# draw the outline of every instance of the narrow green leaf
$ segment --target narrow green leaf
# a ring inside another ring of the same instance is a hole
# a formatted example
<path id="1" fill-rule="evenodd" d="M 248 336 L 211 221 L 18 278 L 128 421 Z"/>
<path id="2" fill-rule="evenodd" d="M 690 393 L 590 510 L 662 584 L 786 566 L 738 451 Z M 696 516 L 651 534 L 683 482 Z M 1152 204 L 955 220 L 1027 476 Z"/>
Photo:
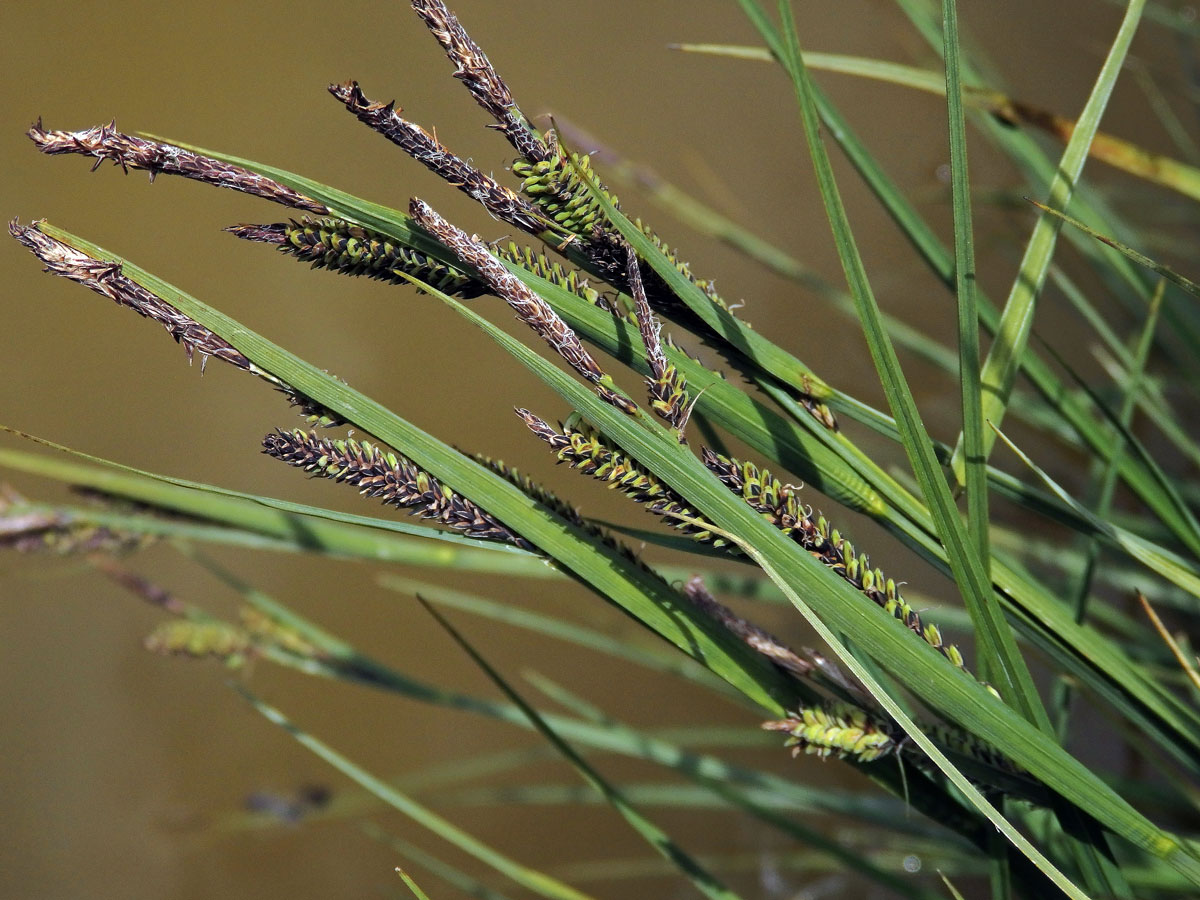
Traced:
<path id="1" fill-rule="evenodd" d="M 975 291 L 976 273 L 962 84 L 960 79 L 957 13 L 956 0 L 943 0 L 946 72 L 945 83 L 949 121 L 952 199 L 954 224 L 956 293 L 958 313 L 959 374 L 962 410 L 962 439 L 964 451 L 968 535 L 985 570 L 989 559 L 986 454 L 981 403 L 979 329 Z"/>
<path id="2" fill-rule="evenodd" d="M 314 552 L 338 557 L 541 578 L 559 576 L 543 559 L 513 547 L 486 544 L 432 529 L 405 523 L 348 514 L 146 472 L 75 451 L 38 438 L 39 442 L 99 465 L 87 465 L 44 455 L 0 448 L 0 467 L 30 473 L 240 529 L 241 533 L 223 528 L 190 526 L 149 515 L 120 516 L 87 510 L 82 513 L 95 521 L 106 519 L 136 532 L 249 544 L 257 537 L 269 540 L 262 546 L 294 552 Z"/>
<path id="3" fill-rule="evenodd" d="M 984 364 L 981 377 L 985 387 L 983 417 L 997 427 L 1001 424 L 1008 405 L 1008 400 L 1032 326 L 1036 302 L 1053 256 L 1060 221 L 1044 214 L 1037 221 L 1001 316 L 995 340 Z M 1065 208 L 1069 203 L 1100 121 L 1139 23 L 1145 0 L 1130 0 L 1123 20 L 1057 168 L 1049 189 L 1050 205 Z M 960 484 L 964 478 L 962 447 L 956 450 L 953 467 Z M 992 439 L 989 435 L 984 442 L 989 452 Z"/>
<path id="4" fill-rule="evenodd" d="M 1013 703 L 1029 721 L 1048 728 L 1049 724 L 1028 670 L 991 590 L 991 583 L 981 560 L 971 545 L 933 452 L 931 443 L 880 316 L 880 312 L 861 261 L 820 134 L 819 118 L 788 10 L 784 10 L 784 63 L 792 78 L 804 123 L 804 130 L 843 269 L 856 304 L 870 350 L 912 466 L 936 523 L 937 533 L 947 550 L 948 560 L 975 627 L 979 653 L 989 662 L 985 668 L 1009 703 Z"/>

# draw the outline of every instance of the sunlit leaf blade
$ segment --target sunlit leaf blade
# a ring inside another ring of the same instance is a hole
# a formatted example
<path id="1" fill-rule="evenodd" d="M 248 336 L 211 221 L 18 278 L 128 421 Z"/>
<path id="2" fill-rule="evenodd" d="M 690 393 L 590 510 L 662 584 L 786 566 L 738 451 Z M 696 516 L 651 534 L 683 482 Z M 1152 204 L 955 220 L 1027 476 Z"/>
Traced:
<path id="1" fill-rule="evenodd" d="M 1036 223 L 1000 319 L 994 343 L 984 363 L 981 378 L 985 387 L 983 413 L 985 419 L 999 427 L 1007 408 L 1008 400 L 1032 326 L 1036 301 L 1054 252 L 1058 230 L 1058 219 L 1042 216 Z M 1048 193 L 1051 206 L 1065 207 L 1069 202 L 1083 168 L 1087 154 L 1137 28 L 1145 0 L 1131 0 L 1123 20 L 1057 168 Z M 956 450 L 953 468 L 960 483 L 963 475 L 962 451 Z M 985 442 L 990 450 L 991 438 Z"/>
<path id="2" fill-rule="evenodd" d="M 955 0 L 947 0 L 943 3 L 946 70 L 945 91 L 948 107 L 951 165 L 951 179 L 955 245 L 955 270 L 958 317 L 959 376 L 962 411 L 962 438 L 964 450 L 968 536 L 974 544 L 980 561 L 986 568 L 989 560 L 987 478 L 981 399 L 979 330 L 975 290 L 976 275 L 974 252 L 974 235 L 967 161 L 967 146 L 963 102 L 963 90 L 960 77 L 957 14 Z"/>

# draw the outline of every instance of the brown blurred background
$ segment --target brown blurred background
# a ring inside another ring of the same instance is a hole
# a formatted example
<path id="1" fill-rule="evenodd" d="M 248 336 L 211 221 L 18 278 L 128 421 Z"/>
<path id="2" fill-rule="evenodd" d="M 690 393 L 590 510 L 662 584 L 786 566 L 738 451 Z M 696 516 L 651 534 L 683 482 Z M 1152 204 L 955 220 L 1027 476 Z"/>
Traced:
<path id="1" fill-rule="evenodd" d="M 372 99 L 394 99 L 449 147 L 502 177 L 513 154 L 455 79 L 441 52 L 405 3 L 255 4 L 217 0 L 203 4 L 119 3 L 7 4 L 0 42 L 5 68 L 0 137 L 5 217 L 46 218 L 142 265 L 347 381 L 446 441 L 518 462 L 597 512 L 650 528 L 609 495 L 554 467 L 508 411 L 525 404 L 549 417 L 564 414 L 558 402 L 438 304 L 394 287 L 315 272 L 219 231 L 228 223 L 282 220 L 284 211 L 252 198 L 164 176 L 156 183 L 75 157 L 41 158 L 21 132 L 40 115 L 48 128 L 80 129 L 106 120 L 278 165 L 396 207 L 417 193 L 464 226 L 498 238 L 506 230 L 355 120 L 324 92 L 327 82 L 356 78 Z M 345 789 L 348 784 L 237 699 L 219 667 L 151 657 L 139 643 L 161 617 L 76 560 L 0 555 L 0 897 L 138 898 L 400 896 L 393 853 L 343 821 L 234 837 L 214 836 L 214 825 L 254 791 L 288 792 L 307 782 Z M 455 2 L 454 7 L 530 113 L 562 115 L 778 244 L 836 283 L 840 275 L 786 82 L 772 66 L 669 52 L 671 41 L 759 43 L 734 2 Z M 373 514 L 347 490 L 311 481 L 257 453 L 262 433 L 295 422 L 270 389 L 215 362 L 203 379 L 160 329 L 67 282 L 48 278 L 14 241 L 0 243 L 5 288 L 0 340 L 0 422 L 106 458 L 183 478 Z M 253 688 L 372 772 L 394 776 L 487 750 L 536 742 L 518 730 L 258 665 L 248 677 Z M 355 643 L 420 677 L 489 696 L 492 689 L 408 599 L 375 586 L 376 567 L 216 550 L 221 562 Z M 1070 116 L 1078 113 L 1121 10 L 1097 0 L 1052 3 L 961 3 L 965 27 L 983 41 L 1015 96 Z M 860 334 L 820 300 L 682 226 L 622 189 L 626 210 L 645 214 L 728 299 L 746 298 L 745 317 L 842 388 L 882 403 Z M 507 674 L 542 670 L 633 724 L 756 724 L 708 697 L 591 656 L 459 615 L 456 619 Z M 942 101 L 895 87 L 823 75 L 819 79 L 944 235 L 950 213 L 938 171 L 947 159 Z M 450 809 L 449 816 L 525 863 L 544 866 L 651 854 L 603 809 Z M 887 309 L 943 338 L 954 334 L 948 301 L 839 158 L 842 185 L 877 293 Z M 891 3 L 846 0 L 797 6 L 804 47 L 935 66 L 935 58 Z M 642 641 L 635 625 L 574 588 L 446 576 L 447 582 L 504 596 Z M 734 815 L 653 814 L 691 850 L 760 853 L 765 865 L 787 846 Z M 979 204 L 984 286 L 1002 298 L 1020 249 L 1013 241 L 1029 214 Z M 187 600 L 227 611 L 234 598 L 200 570 L 159 546 L 130 563 Z M 752 872 L 730 879 L 748 896 L 868 896 L 853 882 L 785 872 L 773 886 Z M 1104 125 L 1157 151 L 1171 150 L 1135 88 L 1122 84 Z M 953 436 L 957 388 L 922 363 L 906 361 L 939 438 Z M 1017 178 L 976 138 L 971 173 L 981 192 L 1017 188 Z M 600 897 L 685 895 L 680 881 L 580 883 Z M 457 855 L 401 818 L 380 811 L 372 821 L 459 862 Z M 1135 54 L 1173 53 L 1166 33 L 1145 24 Z M 735 759 L 789 771 L 782 754 L 746 750 Z M 1043 328 L 1076 328 L 1062 304 L 1045 304 Z M 17 476 L 11 482 L 35 499 L 62 496 L 53 486 Z M 786 638 L 801 635 L 794 617 L 764 612 L 763 619 Z M 825 780 L 845 773 L 805 759 L 789 770 Z M 603 769 L 618 776 L 656 778 L 654 770 L 618 762 Z M 871 556 L 903 566 L 906 555 L 880 540 Z M 457 896 L 430 875 L 414 872 L 432 897 Z M 475 307 L 508 324 L 508 311 L 485 299 Z M 842 511 L 855 538 L 877 534 Z M 508 776 L 519 783 L 546 776 L 545 766 Z M 551 780 L 574 782 L 564 767 Z"/>

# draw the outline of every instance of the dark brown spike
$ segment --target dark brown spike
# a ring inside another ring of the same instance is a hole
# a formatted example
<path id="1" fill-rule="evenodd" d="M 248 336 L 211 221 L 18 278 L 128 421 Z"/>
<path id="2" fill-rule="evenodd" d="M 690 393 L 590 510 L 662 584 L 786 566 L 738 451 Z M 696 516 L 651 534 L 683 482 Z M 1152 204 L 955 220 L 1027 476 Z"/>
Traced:
<path id="1" fill-rule="evenodd" d="M 42 232 L 35 224 L 23 227 L 14 219 L 9 225 L 10 233 L 45 264 L 45 271 L 74 281 L 145 317 L 161 324 L 184 349 L 190 363 L 196 353 L 200 354 L 203 366 L 208 357 L 215 357 L 265 380 L 286 395 L 293 405 L 301 408 L 311 421 L 318 421 L 322 424 L 339 424 L 340 419 L 272 374 L 257 366 L 239 350 L 205 326 L 181 312 L 165 300 L 123 274 L 121 263 L 97 259 Z"/>
<path id="2" fill-rule="evenodd" d="M 720 623 L 739 639 L 783 669 L 799 677 L 808 677 L 814 668 L 813 664 L 802 658 L 777 638 L 751 622 L 739 617 L 712 595 L 700 576 L 694 576 L 685 583 L 684 593 L 695 606 Z"/>
<path id="3" fill-rule="evenodd" d="M 415 198 L 410 202 L 410 213 L 417 224 L 435 237 L 461 260 L 467 268 L 476 270 L 492 292 L 506 302 L 528 326 L 544 340 L 583 377 L 593 384 L 599 397 L 629 414 L 637 414 L 637 405 L 616 391 L 611 379 L 599 366 L 572 329 L 545 301 L 509 272 L 477 236 L 470 236 L 448 222 L 422 200 Z"/>
<path id="4" fill-rule="evenodd" d="M 149 170 L 152 179 L 160 172 L 172 174 L 264 198 L 280 204 L 318 214 L 327 214 L 329 210 L 325 205 L 271 179 L 235 165 L 204 156 L 183 148 L 142 138 L 117 131 L 114 123 L 74 132 L 44 130 L 40 120 L 26 133 L 42 152 L 53 155 L 71 153 L 97 157 L 92 171 L 105 159 L 110 159 L 127 173 L 129 169 Z"/>
<path id="5" fill-rule="evenodd" d="M 389 140 L 418 162 L 484 205 L 491 215 L 534 235 L 539 235 L 550 226 L 534 205 L 448 150 L 423 128 L 401 117 L 394 109 L 394 103 L 385 104 L 375 103 L 367 99 L 355 81 L 329 85 L 329 92 L 363 123 Z"/>
<path id="6" fill-rule="evenodd" d="M 651 401 L 651 408 L 677 429 L 680 443 L 686 443 L 684 431 L 690 410 L 686 381 L 683 376 L 667 358 L 663 349 L 661 337 L 661 324 L 655 316 L 648 300 L 641 275 L 638 259 L 632 248 L 627 246 L 627 259 L 626 274 L 634 301 L 635 316 L 645 349 L 645 357 L 650 373 L 646 383 Z"/>
<path id="7" fill-rule="evenodd" d="M 523 158 L 533 161 L 548 158 L 550 151 L 519 109 L 507 85 L 496 71 L 484 52 L 473 40 L 442 0 L 413 0 L 412 6 L 455 65 L 454 75 L 463 82 L 479 104 L 496 120 L 496 127 L 503 132 L 512 145 Z"/>

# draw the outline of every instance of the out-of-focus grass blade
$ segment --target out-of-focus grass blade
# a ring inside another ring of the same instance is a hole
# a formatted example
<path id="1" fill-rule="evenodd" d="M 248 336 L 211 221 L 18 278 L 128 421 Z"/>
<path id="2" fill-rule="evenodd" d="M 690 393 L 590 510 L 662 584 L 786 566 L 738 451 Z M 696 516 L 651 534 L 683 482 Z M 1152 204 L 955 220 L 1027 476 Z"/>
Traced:
<path id="1" fill-rule="evenodd" d="M 1138 460 L 1173 506 L 1179 525 L 1171 530 L 1195 556 L 1200 558 L 1200 526 L 1190 508 L 1180 494 L 1173 480 L 1168 477 L 1143 443 L 1132 431 L 1126 422 L 1065 360 L 1059 359 L 1060 364 L 1108 421 L 1120 439 L 1120 443 L 1112 449 L 1106 461 L 1114 467 L 1118 466 L 1126 448 L 1132 451 L 1132 456 Z M 1153 320 L 1157 320 L 1158 302 L 1152 301 Z M 1135 385 L 1140 379 L 1139 375 L 1130 372 L 1130 379 Z"/>
<path id="2" fill-rule="evenodd" d="M 1200 298 L 1200 285 L 1181 275 L 1165 265 L 1161 264 L 1115 239 L 1098 232 L 1079 220 L 1059 210 L 1041 203 L 1031 198 L 1025 198 L 1033 205 L 1045 212 L 1069 224 L 1099 241 L 1117 250 L 1135 263 L 1152 271 L 1181 288 L 1192 296 Z"/>
<path id="3" fill-rule="evenodd" d="M 565 641 L 637 664 L 658 672 L 667 673 L 699 684 L 740 701 L 745 699 L 710 672 L 687 657 L 643 649 L 631 643 L 560 618 L 541 615 L 511 604 L 496 602 L 480 596 L 392 574 L 383 574 L 376 579 L 378 583 L 388 589 L 414 595 L 419 593 L 426 601 L 446 606 L 506 624 Z"/>
<path id="4" fill-rule="evenodd" d="M 954 900 L 964 900 L 962 895 L 953 884 L 947 874 L 939 871 L 939 875 Z"/>
<path id="5" fill-rule="evenodd" d="M 138 533 L 187 536 L 200 539 L 223 540 L 248 545 L 257 537 L 268 539 L 271 549 L 319 553 L 339 557 L 542 578 L 558 576 L 543 559 L 515 548 L 489 545 L 422 526 L 343 513 L 146 472 L 38 440 L 43 443 L 99 465 L 90 465 L 0 447 L 0 466 L 142 502 L 158 508 L 219 523 L 222 527 L 205 528 L 149 515 L 116 515 L 85 510 L 80 513 L 96 521 L 104 518 Z"/>
<path id="6" fill-rule="evenodd" d="M 1150 2 L 1147 6 L 1145 14 L 1146 19 L 1187 37 L 1194 38 L 1200 37 L 1200 26 L 1195 19 L 1194 9 L 1187 6 L 1177 6 L 1156 2 Z M 1122 7 L 1126 5 L 1125 0 L 1104 0 L 1110 5 Z"/>
<path id="7" fill-rule="evenodd" d="M 371 822 L 362 822 L 359 827 L 368 836 L 386 845 L 410 861 L 424 868 L 465 894 L 480 900 L 511 900 L 506 895 L 489 887 L 477 879 L 395 835 L 389 833 Z"/>
<path id="8" fill-rule="evenodd" d="M 589 785 L 597 791 L 655 851 L 673 863 L 677 868 L 702 894 L 715 900 L 737 900 L 737 895 L 705 869 L 662 830 L 647 819 L 609 782 L 552 729 L 549 725 L 475 648 L 469 641 L 429 604 L 425 604 L 427 610 L 488 677 L 527 717 L 543 738 L 553 745 Z"/>
<path id="9" fill-rule="evenodd" d="M 1098 532 L 1096 516 L 1080 511 L 1082 507 L 1077 502 L 1067 499 L 1058 491 L 1051 489 L 1049 494 L 1038 493 L 1038 502 L 1026 502 L 1027 508 L 1061 524 L 1069 524 L 1072 529 L 1082 534 L 1101 536 L 1115 548 L 1165 578 L 1178 587 L 1194 595 L 1200 584 L 1200 572 L 1194 563 L 1181 557 L 1157 543 L 1111 522 L 1104 523 L 1106 527 Z M 1001 496 L 1015 496 L 1026 492 L 1027 486 L 1012 475 L 995 479 L 994 484 Z M 1047 496 L 1054 497 L 1055 503 L 1042 503 L 1041 499 Z"/>
<path id="10" fill-rule="evenodd" d="M 1163 391 L 1162 383 L 1152 378 L 1144 378 L 1141 384 L 1141 390 L 1136 400 L 1140 409 L 1154 425 L 1171 443 L 1184 456 L 1195 466 L 1200 467 L 1200 447 L 1195 436 L 1186 429 L 1183 418 L 1176 413 Z M 1093 353 L 1100 364 L 1115 382 L 1121 382 L 1125 378 L 1129 365 L 1098 350 Z"/>
<path id="11" fill-rule="evenodd" d="M 466 853 L 508 877 L 515 883 L 540 896 L 555 900 L 590 900 L 589 896 L 546 874 L 522 865 L 495 850 L 415 801 L 396 788 L 372 775 L 290 721 L 279 711 L 260 700 L 238 685 L 233 687 L 267 720 L 282 728 L 300 744 L 387 804 Z"/>
<path id="12" fill-rule="evenodd" d="M 648 200 L 695 231 L 725 243 L 781 275 L 805 286 L 827 298 L 843 297 L 845 293 L 788 252 L 766 240 L 667 180 L 644 163 L 626 159 L 569 120 L 555 116 L 556 129 L 569 144 L 602 165 L 607 183 L 637 187 Z M 832 407 L 842 402 L 840 394 L 829 399 Z"/>
<path id="13" fill-rule="evenodd" d="M 1036 302 L 1054 252 L 1058 230 L 1058 219 L 1042 215 L 1035 225 L 1001 317 L 994 342 L 985 361 L 981 377 L 986 388 L 983 399 L 983 417 L 999 428 L 1006 411 L 1009 397 L 1032 326 Z M 1048 192 L 1051 205 L 1064 208 L 1069 202 L 1101 119 L 1138 25 L 1146 0 L 1131 0 L 1092 90 L 1061 158 Z M 962 482 L 964 461 L 961 447 L 956 450 L 953 466 L 957 478 Z M 990 451 L 991 442 L 989 438 L 985 443 Z"/>
<path id="14" fill-rule="evenodd" d="M 1151 152 L 1136 144 L 1098 130 L 1087 155 L 1152 183 L 1159 184 L 1194 200 L 1200 200 L 1200 169 L 1182 161 Z M 807 68 L 873 79 L 933 94 L 946 95 L 946 81 L 942 75 L 930 70 L 871 58 L 805 51 L 803 58 Z M 965 86 L 962 95 L 964 102 L 971 107 L 993 115 L 1008 125 L 1030 125 L 1065 141 L 1069 140 L 1078 123 L 992 89 Z M 675 48 L 686 51 L 769 63 L 773 58 L 768 48 L 717 44 L 679 44 Z"/>
<path id="15" fill-rule="evenodd" d="M 415 881 L 401 868 L 397 867 L 396 871 L 399 876 L 412 893 L 417 900 L 430 900 L 427 896 Z"/>
<path id="16" fill-rule="evenodd" d="M 1193 700 L 1200 698 L 1200 673 L 1196 670 L 1197 659 L 1191 659 L 1183 652 L 1178 643 L 1168 630 L 1145 596 L 1139 592 L 1138 600 L 1148 618 L 1190 682 Z"/>
<path id="17" fill-rule="evenodd" d="M 1188 562 L 1134 534 L 1100 519 L 1073 498 L 1000 430 L 996 429 L 998 435 L 1059 499 L 1072 509 L 1079 518 L 1090 523 L 1095 532 L 1111 541 L 1135 559 L 1196 596 L 1200 596 L 1200 577 Z"/>

